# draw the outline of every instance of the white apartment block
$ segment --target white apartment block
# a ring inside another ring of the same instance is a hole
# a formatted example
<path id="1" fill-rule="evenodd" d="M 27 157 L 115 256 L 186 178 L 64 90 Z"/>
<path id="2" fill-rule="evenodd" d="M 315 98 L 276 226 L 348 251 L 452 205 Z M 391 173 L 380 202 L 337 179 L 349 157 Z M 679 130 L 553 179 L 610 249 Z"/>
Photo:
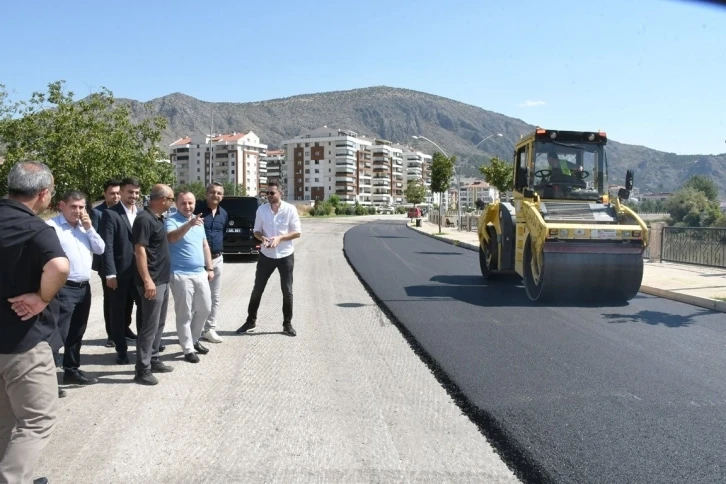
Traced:
<path id="1" fill-rule="evenodd" d="M 423 204 L 429 204 L 436 203 L 434 199 L 438 200 L 438 194 L 432 194 L 430 189 L 431 181 L 431 166 L 432 156 L 416 150 L 409 146 L 402 146 L 403 153 L 402 153 L 405 175 L 404 180 L 404 203 L 410 203 L 405 198 L 405 189 L 411 181 L 420 180 L 426 188 L 426 195 Z"/>
<path id="2" fill-rule="evenodd" d="M 281 164 L 280 174 L 287 200 L 292 201 L 314 200 L 322 201 L 335 194 L 344 202 L 350 204 L 357 202 L 363 205 L 383 205 L 384 196 L 378 197 L 374 201 L 372 180 L 373 176 L 372 154 L 373 140 L 360 137 L 353 131 L 329 128 L 325 126 L 282 142 L 282 146 L 285 154 Z M 387 194 L 390 199 L 390 174 Z M 385 201 L 390 203 L 387 197 Z"/>
<path id="3" fill-rule="evenodd" d="M 482 180 L 478 180 L 468 185 L 462 185 L 460 189 L 459 197 L 462 209 L 470 208 L 475 209 L 476 207 L 476 201 L 479 199 L 486 203 L 490 203 L 498 198 L 499 196 L 498 190 Z"/>
<path id="4" fill-rule="evenodd" d="M 275 181 L 281 182 L 283 178 L 283 172 L 285 161 L 285 150 L 269 150 L 265 155 L 261 157 L 261 162 L 265 163 L 266 167 L 266 176 L 268 182 Z M 283 187 L 284 189 L 284 182 Z"/>
<path id="5" fill-rule="evenodd" d="M 200 182 L 206 185 L 211 182 L 228 182 L 244 186 L 248 195 L 257 196 L 265 192 L 267 182 L 266 163 L 262 161 L 268 146 L 260 143 L 259 137 L 252 132 L 244 133 L 233 132 L 228 134 L 202 135 L 181 138 L 169 146 L 170 161 L 174 166 L 178 183 L 187 183 Z"/>

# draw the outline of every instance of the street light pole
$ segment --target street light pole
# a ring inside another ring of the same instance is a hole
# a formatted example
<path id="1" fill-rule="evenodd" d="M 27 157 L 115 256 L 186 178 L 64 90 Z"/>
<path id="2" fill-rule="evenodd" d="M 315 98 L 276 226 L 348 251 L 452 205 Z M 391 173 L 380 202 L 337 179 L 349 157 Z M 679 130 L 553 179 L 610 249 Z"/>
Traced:
<path id="1" fill-rule="evenodd" d="M 480 144 L 489 139 L 493 137 L 501 137 L 504 135 L 500 133 L 496 133 L 486 137 L 476 144 L 475 149 L 479 147 Z"/>
<path id="2" fill-rule="evenodd" d="M 458 225 L 457 230 L 461 230 L 461 223 L 460 190 L 460 179 L 454 164 L 453 168 L 456 181 L 457 189 L 457 209 Z M 412 138 L 417 139 L 421 139 L 425 140 L 429 142 L 435 146 L 448 158 L 447 153 L 437 144 L 431 140 L 421 135 L 416 136 L 412 136 Z M 442 201 L 440 200 L 440 206 Z"/>

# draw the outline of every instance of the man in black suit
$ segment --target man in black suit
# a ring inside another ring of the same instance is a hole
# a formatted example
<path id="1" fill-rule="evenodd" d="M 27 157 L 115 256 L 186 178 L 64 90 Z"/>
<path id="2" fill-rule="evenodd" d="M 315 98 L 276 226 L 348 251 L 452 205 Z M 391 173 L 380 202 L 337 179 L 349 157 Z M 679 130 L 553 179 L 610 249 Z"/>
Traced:
<path id="1" fill-rule="evenodd" d="M 115 205 L 104 210 L 101 219 L 100 228 L 105 244 L 105 249 L 99 272 L 103 274 L 110 296 L 110 322 L 111 336 L 115 344 L 117 355 L 116 364 L 128 364 L 126 333 L 131 309 L 128 303 L 129 298 L 137 303 L 137 309 L 141 307 L 140 296 L 134 283 L 135 259 L 133 243 L 131 239 L 132 233 L 132 227 L 138 212 L 136 204 L 140 194 L 140 182 L 135 178 L 124 178 L 120 184 L 120 202 Z"/>

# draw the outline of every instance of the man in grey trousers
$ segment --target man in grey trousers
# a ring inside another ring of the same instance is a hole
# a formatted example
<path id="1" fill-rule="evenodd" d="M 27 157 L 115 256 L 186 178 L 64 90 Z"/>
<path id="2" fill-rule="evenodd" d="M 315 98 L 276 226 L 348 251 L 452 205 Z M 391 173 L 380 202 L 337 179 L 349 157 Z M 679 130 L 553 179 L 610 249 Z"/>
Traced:
<path id="1" fill-rule="evenodd" d="M 8 198 L 0 201 L 0 345 L 0 483 L 32 483 L 34 469 L 52 433 L 57 417 L 58 387 L 52 350 L 59 348 L 60 339 L 56 337 L 59 303 L 55 296 L 65 284 L 70 271 L 69 262 L 54 229 L 45 223 L 37 214 L 47 208 L 55 192 L 53 176 L 46 165 L 36 162 L 19 162 L 10 169 L 8 177 Z M 43 477 L 36 482 L 47 481 Z"/>
<path id="2" fill-rule="evenodd" d="M 184 353 L 185 360 L 193 364 L 200 361 L 197 353 L 206 354 L 209 350 L 199 341 L 212 305 L 211 294 L 209 282 L 215 278 L 211 255 L 204 228 L 204 222 L 200 214 L 193 214 L 196 204 L 195 195 L 188 191 L 180 191 L 176 198 L 177 212 L 166 220 L 167 238 L 170 244 L 171 266 L 172 275 L 170 285 L 175 304 L 177 334 Z"/>
<path id="3" fill-rule="evenodd" d="M 151 191 L 148 206 L 136 216 L 132 230 L 132 238 L 136 260 L 135 282 L 142 297 L 142 323 L 137 339 L 136 373 L 134 381 L 144 385 L 155 385 L 159 382 L 153 374 L 170 372 L 174 369 L 159 360 L 159 349 L 165 323 L 169 296 L 170 266 L 170 258 L 166 232 L 162 215 L 167 212 L 174 200 L 172 189 L 168 185 L 156 184 Z"/>

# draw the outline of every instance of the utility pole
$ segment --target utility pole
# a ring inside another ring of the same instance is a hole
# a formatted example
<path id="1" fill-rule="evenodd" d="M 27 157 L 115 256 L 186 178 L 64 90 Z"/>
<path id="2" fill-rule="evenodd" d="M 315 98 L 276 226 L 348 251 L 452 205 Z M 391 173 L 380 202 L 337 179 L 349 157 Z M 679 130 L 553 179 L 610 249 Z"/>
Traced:
<path id="1" fill-rule="evenodd" d="M 210 137 L 209 142 L 210 146 L 209 151 L 209 177 L 207 185 L 212 183 L 213 170 L 212 166 L 213 154 L 213 139 L 214 135 L 213 128 L 213 110 L 210 105 Z"/>

